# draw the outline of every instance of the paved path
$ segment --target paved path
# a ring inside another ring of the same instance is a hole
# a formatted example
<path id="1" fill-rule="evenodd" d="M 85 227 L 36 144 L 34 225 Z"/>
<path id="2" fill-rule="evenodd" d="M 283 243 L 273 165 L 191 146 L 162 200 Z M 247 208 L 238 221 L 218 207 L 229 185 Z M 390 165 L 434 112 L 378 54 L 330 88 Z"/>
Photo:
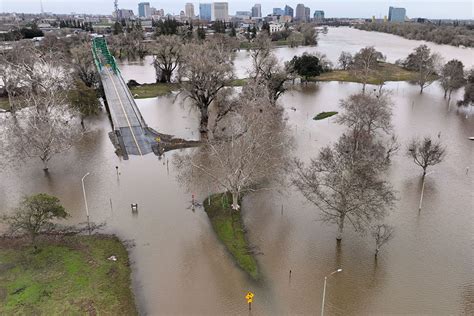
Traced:
<path id="1" fill-rule="evenodd" d="M 128 88 L 120 74 L 120 72 L 116 73 L 107 66 L 104 66 L 100 72 L 100 75 L 113 123 L 116 134 L 120 137 L 119 141 L 126 152 L 125 156 L 130 155 L 144 155 L 153 151 L 150 143 L 149 136 L 146 131 L 146 125 L 136 104 Z"/>

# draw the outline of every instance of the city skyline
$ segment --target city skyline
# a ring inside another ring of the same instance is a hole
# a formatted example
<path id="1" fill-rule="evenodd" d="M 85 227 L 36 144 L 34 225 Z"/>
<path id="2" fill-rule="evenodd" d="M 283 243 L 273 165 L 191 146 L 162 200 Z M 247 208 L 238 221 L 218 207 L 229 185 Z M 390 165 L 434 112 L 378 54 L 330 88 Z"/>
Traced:
<path id="1" fill-rule="evenodd" d="M 361 18 L 382 17 L 388 15 L 388 10 L 390 6 L 406 8 L 408 17 L 423 17 L 435 19 L 474 19 L 473 4 L 469 1 L 438 1 L 434 2 L 425 0 L 409 1 L 393 1 L 381 0 L 361 1 L 340 0 L 315 2 L 311 1 L 248 1 L 237 0 L 233 1 L 227 1 L 229 5 L 229 14 L 234 15 L 236 11 L 250 11 L 255 4 L 262 4 L 262 17 L 271 14 L 274 8 L 283 8 L 289 4 L 294 10 L 300 2 L 311 9 L 311 17 L 316 9 L 324 11 L 326 18 L 336 17 Z M 104 1 L 83 0 L 79 3 L 73 3 L 62 0 L 42 0 L 44 11 L 61 14 L 77 13 L 110 15 L 113 10 L 113 0 Z M 41 13 L 40 0 L 3 0 L 0 4 L 0 12 L 35 13 Z M 214 1 L 203 1 L 199 2 L 187 1 L 178 2 L 174 1 L 148 1 L 151 7 L 159 9 L 163 8 L 166 13 L 178 15 L 185 7 L 188 2 L 194 4 L 194 8 L 199 8 L 199 3 L 210 3 Z M 132 9 L 138 16 L 138 3 L 144 1 L 124 0 L 119 0 L 119 7 L 125 9 Z"/>

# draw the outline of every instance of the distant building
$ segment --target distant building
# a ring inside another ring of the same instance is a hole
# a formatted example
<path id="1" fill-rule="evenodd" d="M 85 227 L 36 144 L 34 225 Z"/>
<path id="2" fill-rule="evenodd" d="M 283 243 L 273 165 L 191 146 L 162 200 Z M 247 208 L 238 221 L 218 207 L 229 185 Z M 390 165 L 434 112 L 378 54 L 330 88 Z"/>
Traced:
<path id="1" fill-rule="evenodd" d="M 406 17 L 406 9 L 404 8 L 389 7 L 388 21 L 393 22 L 404 22 Z"/>
<path id="2" fill-rule="evenodd" d="M 314 13 L 314 19 L 316 22 L 320 22 L 324 21 L 325 17 L 324 11 L 318 10 L 317 9 Z"/>
<path id="3" fill-rule="evenodd" d="M 305 20 L 306 22 L 310 21 L 311 17 L 311 11 L 309 7 L 305 7 Z"/>
<path id="4" fill-rule="evenodd" d="M 294 16 L 294 12 L 293 8 L 287 5 L 286 5 L 284 9 L 284 14 L 285 16 L 289 16 L 293 18 Z"/>
<path id="5" fill-rule="evenodd" d="M 214 2 L 212 5 L 212 15 L 211 20 L 214 21 L 218 20 L 223 21 L 227 21 L 229 20 L 228 9 L 228 3 L 226 2 Z"/>
<path id="6" fill-rule="evenodd" d="M 211 21 L 212 17 L 212 4 L 210 3 L 203 3 L 199 4 L 199 18 L 202 20 Z"/>
<path id="7" fill-rule="evenodd" d="M 270 23 L 269 26 L 269 30 L 271 34 L 277 32 L 281 31 L 283 29 L 284 25 L 279 23 Z"/>
<path id="8" fill-rule="evenodd" d="M 285 11 L 283 9 L 279 8 L 273 8 L 273 15 L 277 15 L 281 16 L 285 15 Z"/>
<path id="9" fill-rule="evenodd" d="M 194 5 L 191 3 L 186 3 L 185 8 L 185 16 L 192 19 L 193 18 L 195 17 L 194 9 Z"/>
<path id="10" fill-rule="evenodd" d="M 138 13 L 139 17 L 143 18 L 147 18 L 151 16 L 151 12 L 150 3 L 148 2 L 143 2 L 138 4 Z"/>
<path id="11" fill-rule="evenodd" d="M 254 17 L 258 18 L 262 17 L 261 4 L 256 4 L 252 7 L 251 11 L 252 13 L 252 17 Z"/>
<path id="12" fill-rule="evenodd" d="M 304 4 L 297 4 L 295 14 L 295 21 L 303 21 L 305 20 L 306 8 Z"/>
<path id="13" fill-rule="evenodd" d="M 236 11 L 236 18 L 243 19 L 250 19 L 252 14 L 251 11 Z"/>
<path id="14" fill-rule="evenodd" d="M 125 9 L 120 9 L 117 11 L 118 19 L 129 19 L 133 17 L 134 17 L 134 15 L 133 10 Z"/>

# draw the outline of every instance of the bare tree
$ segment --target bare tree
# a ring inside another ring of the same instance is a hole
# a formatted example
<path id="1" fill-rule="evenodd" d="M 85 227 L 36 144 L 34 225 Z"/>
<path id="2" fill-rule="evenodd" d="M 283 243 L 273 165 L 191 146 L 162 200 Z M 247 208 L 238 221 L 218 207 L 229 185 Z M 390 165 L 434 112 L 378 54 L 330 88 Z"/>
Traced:
<path id="1" fill-rule="evenodd" d="M 44 170 L 48 171 L 48 161 L 55 155 L 63 152 L 67 150 L 81 137 L 81 133 L 73 119 L 75 115 L 65 103 L 59 105 L 54 95 L 40 95 L 30 94 L 26 101 L 28 105 L 23 110 L 18 112 L 16 118 L 7 119 L 5 129 L 6 135 L 5 144 L 6 152 L 15 159 L 38 158 L 42 161 Z"/>
<path id="2" fill-rule="evenodd" d="M 190 186 L 209 187 L 218 191 L 230 192 L 233 200 L 233 209 L 238 210 L 240 206 L 240 200 L 245 193 L 271 188 L 270 181 L 283 175 L 283 171 L 287 160 L 286 156 L 290 147 L 289 139 L 285 131 L 281 110 L 270 104 L 268 97 L 255 96 L 255 98 L 246 98 L 240 97 L 234 101 L 233 111 L 226 116 L 226 121 L 222 121 L 218 130 L 219 136 L 211 140 L 207 140 L 204 146 L 186 154 L 179 155 L 176 161 L 180 174 L 179 178 Z"/>
<path id="3" fill-rule="evenodd" d="M 441 71 L 441 76 L 440 81 L 442 86 L 444 90 L 444 97 L 448 96 L 448 105 L 450 104 L 451 96 L 452 92 L 459 89 L 464 85 L 466 81 L 464 78 L 464 67 L 462 62 L 454 59 L 446 63 L 443 67 Z"/>
<path id="4" fill-rule="evenodd" d="M 183 46 L 182 41 L 180 37 L 176 35 L 163 35 L 158 37 L 155 45 L 153 45 L 152 52 L 154 59 L 153 64 L 155 68 L 156 74 L 156 82 L 160 82 L 167 83 L 171 82 L 172 77 L 173 73 L 180 63 L 181 61 L 183 52 L 182 51 Z"/>
<path id="5" fill-rule="evenodd" d="M 442 145 L 440 141 L 434 141 L 429 137 L 425 137 L 422 139 L 416 138 L 412 140 L 407 149 L 406 155 L 411 158 L 413 158 L 413 161 L 423 169 L 423 180 L 426 175 L 427 168 L 430 166 L 433 166 L 442 162 L 446 154 L 446 148 Z"/>
<path id="6" fill-rule="evenodd" d="M 440 66 L 441 59 L 439 55 L 435 53 L 431 53 L 431 50 L 425 45 L 420 45 L 419 47 L 415 48 L 413 53 L 409 54 L 407 58 L 404 63 L 405 68 L 417 72 L 417 78 L 415 82 L 420 86 L 420 95 L 424 89 L 432 83 L 436 78 L 437 73 Z"/>
<path id="7" fill-rule="evenodd" d="M 286 68 L 281 65 L 275 55 L 271 51 L 272 46 L 271 44 L 271 40 L 266 33 L 260 33 L 257 37 L 250 51 L 253 66 L 250 75 L 252 79 L 249 85 L 261 84 L 266 88 L 271 103 L 275 104 L 279 97 L 286 91 L 285 86 L 285 82 L 289 79 L 290 75 Z"/>
<path id="8" fill-rule="evenodd" d="M 381 220 L 394 205 L 395 196 L 389 184 L 381 178 L 381 172 L 386 166 L 383 147 L 374 143 L 370 139 L 366 138 L 364 143 L 361 143 L 357 151 L 353 150 L 353 140 L 351 135 L 343 135 L 333 147 L 326 147 L 321 150 L 317 159 L 312 159 L 307 166 L 300 161 L 296 159 L 293 183 L 306 199 L 317 207 L 322 213 L 322 221 L 338 224 L 337 240 L 341 241 L 345 222 L 349 221 L 356 231 L 363 233 L 370 225 L 373 220 Z"/>
<path id="9" fill-rule="evenodd" d="M 92 53 L 91 52 L 91 45 L 89 42 L 85 42 L 78 46 L 71 49 L 72 64 L 78 77 L 90 88 L 95 87 L 98 82 L 98 77 Z"/>
<path id="10" fill-rule="evenodd" d="M 183 88 L 188 97 L 192 99 L 201 112 L 201 119 L 200 126 L 201 138 L 208 138 L 209 107 L 222 89 L 230 84 L 234 78 L 232 58 L 232 52 L 220 42 L 209 40 L 201 44 L 197 43 L 186 44 L 184 48 L 183 62 L 179 70 L 181 79 L 183 77 Z"/>
<path id="11" fill-rule="evenodd" d="M 368 47 L 362 48 L 359 52 L 354 55 L 352 65 L 351 63 L 350 69 L 354 76 L 360 79 L 363 85 L 363 91 L 365 91 L 366 85 L 372 75 L 375 71 L 378 65 L 379 61 L 383 60 L 383 56 L 382 53 L 377 51 L 372 45 Z"/>
<path id="12" fill-rule="evenodd" d="M 68 214 L 60 202 L 58 198 L 42 193 L 23 198 L 19 206 L 12 215 L 8 216 L 6 215 L 1 218 L 2 221 L 9 225 L 10 232 L 12 235 L 19 234 L 29 234 L 31 241 L 36 248 L 36 239 L 39 234 L 50 231 L 55 227 L 54 220 L 67 218 Z"/>
<path id="13" fill-rule="evenodd" d="M 377 258 L 379 252 L 382 246 L 390 241 L 393 237 L 394 229 L 392 226 L 385 224 L 377 224 L 372 227 L 372 233 L 371 231 L 372 236 L 375 240 L 376 245 L 375 250 L 375 257 Z"/>
<path id="14" fill-rule="evenodd" d="M 349 52 L 343 51 L 340 55 L 338 59 L 338 63 L 339 67 L 343 70 L 347 70 L 349 68 L 353 61 L 353 57 L 352 56 Z"/>

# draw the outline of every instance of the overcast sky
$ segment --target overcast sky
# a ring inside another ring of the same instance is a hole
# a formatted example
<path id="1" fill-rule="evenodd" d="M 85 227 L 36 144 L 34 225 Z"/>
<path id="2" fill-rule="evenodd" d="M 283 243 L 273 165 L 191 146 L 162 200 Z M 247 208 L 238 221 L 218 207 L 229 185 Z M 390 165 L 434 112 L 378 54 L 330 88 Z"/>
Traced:
<path id="1" fill-rule="evenodd" d="M 399 6 L 407 8 L 407 17 L 447 18 L 456 19 L 473 19 L 474 14 L 473 7 L 474 0 L 445 0 L 441 1 L 419 0 L 349 0 L 301 1 L 285 1 L 263 0 L 258 1 L 232 0 L 229 2 L 229 13 L 233 14 L 238 10 L 248 11 L 256 3 L 260 3 L 262 7 L 262 13 L 265 15 L 271 12 L 273 7 L 283 7 L 287 4 L 295 8 L 297 3 L 302 3 L 311 8 L 311 14 L 316 10 L 324 10 L 327 17 L 360 17 L 367 18 L 373 16 L 382 17 L 388 14 L 388 6 Z M 42 0 L 45 12 L 62 13 L 87 13 L 110 14 L 113 10 L 113 0 Z M 40 12 L 40 0 L 0 0 L 0 12 L 19 12 L 36 13 Z M 195 1 L 144 0 L 157 9 L 163 8 L 165 12 L 179 14 L 186 2 L 194 3 L 197 15 L 199 2 Z M 119 0 L 119 8 L 133 9 L 137 13 L 137 6 L 140 0 Z M 204 0 L 203 3 L 212 2 Z"/>

